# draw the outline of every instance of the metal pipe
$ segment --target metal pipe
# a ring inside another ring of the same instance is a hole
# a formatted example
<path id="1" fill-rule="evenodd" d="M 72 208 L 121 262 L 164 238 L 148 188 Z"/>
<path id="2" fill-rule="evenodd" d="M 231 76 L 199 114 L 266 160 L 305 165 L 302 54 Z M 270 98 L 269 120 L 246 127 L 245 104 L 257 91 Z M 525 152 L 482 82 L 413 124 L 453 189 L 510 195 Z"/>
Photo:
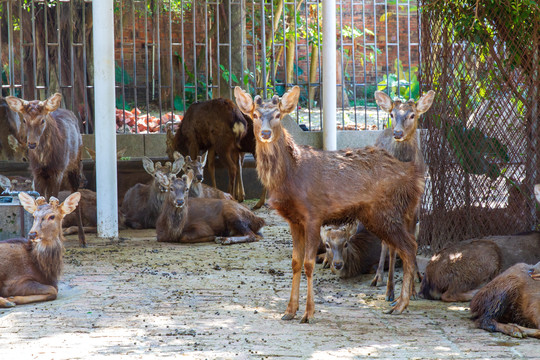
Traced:
<path id="1" fill-rule="evenodd" d="M 115 91 L 114 80 L 115 76 L 114 59 L 114 33 L 113 0 L 94 0 L 92 6 L 93 16 L 94 88 L 95 104 L 94 102 L 95 121 L 96 179 L 98 236 L 102 238 L 118 238 L 117 174 L 115 122 Z"/>
<path id="2" fill-rule="evenodd" d="M 323 150 L 337 150 L 336 114 L 336 100 L 337 102 L 336 90 L 336 6 L 334 1 L 328 0 L 323 0 L 323 7 L 323 82 L 322 86 L 323 90 Z"/>

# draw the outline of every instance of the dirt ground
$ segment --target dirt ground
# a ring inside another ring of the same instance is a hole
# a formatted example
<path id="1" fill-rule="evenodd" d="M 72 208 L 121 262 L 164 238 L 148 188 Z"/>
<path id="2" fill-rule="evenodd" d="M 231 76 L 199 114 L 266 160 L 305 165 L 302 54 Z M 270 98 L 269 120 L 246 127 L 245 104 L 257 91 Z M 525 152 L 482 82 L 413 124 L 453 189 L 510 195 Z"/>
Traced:
<path id="1" fill-rule="evenodd" d="M 405 358 L 418 359 L 451 358 L 540 358 L 540 341 L 535 339 L 516 339 L 475 329 L 469 318 L 468 303 L 445 303 L 422 300 L 412 301 L 407 311 L 400 315 L 383 314 L 390 307 L 384 300 L 384 287 L 374 288 L 369 286 L 370 275 L 346 281 L 338 279 L 328 270 L 317 266 L 315 274 L 316 315 L 314 324 L 299 324 L 305 302 L 305 279 L 301 287 L 301 308 L 295 320 L 288 322 L 279 320 L 287 304 L 290 290 L 292 245 L 287 224 L 273 211 L 265 209 L 258 211 L 268 222 L 264 230 L 265 239 L 257 243 L 228 246 L 212 244 L 186 245 L 157 243 L 153 230 L 121 232 L 125 240 L 112 243 L 89 236 L 89 248 L 78 248 L 76 237 L 69 237 L 66 245 L 65 268 L 59 289 L 59 298 L 53 302 L 33 304 L 0 310 L 0 359 L 86 359 L 90 358 L 127 359 L 179 358 L 210 359 L 247 359 L 288 358 L 315 359 Z"/>

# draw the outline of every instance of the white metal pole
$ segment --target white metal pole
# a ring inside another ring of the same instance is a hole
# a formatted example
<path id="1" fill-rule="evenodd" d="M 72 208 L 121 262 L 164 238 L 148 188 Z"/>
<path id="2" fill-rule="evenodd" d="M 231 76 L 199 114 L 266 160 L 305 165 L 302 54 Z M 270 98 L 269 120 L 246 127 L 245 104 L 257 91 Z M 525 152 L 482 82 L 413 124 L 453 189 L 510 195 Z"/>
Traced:
<path id="1" fill-rule="evenodd" d="M 114 33 L 113 0 L 93 0 L 92 4 L 93 22 L 94 87 L 95 140 L 96 154 L 96 177 L 98 236 L 104 238 L 118 238 L 117 173 L 116 152 L 115 105 L 115 94 L 114 81 L 115 77 L 114 66 Z"/>
<path id="2" fill-rule="evenodd" d="M 323 10 L 323 23 L 322 27 L 323 31 L 323 75 L 322 80 L 323 100 L 322 104 L 323 108 L 323 146 L 324 150 L 337 150 L 336 111 L 337 98 L 336 89 L 337 84 L 336 79 L 336 4 L 334 0 L 323 0 L 322 4 Z"/>

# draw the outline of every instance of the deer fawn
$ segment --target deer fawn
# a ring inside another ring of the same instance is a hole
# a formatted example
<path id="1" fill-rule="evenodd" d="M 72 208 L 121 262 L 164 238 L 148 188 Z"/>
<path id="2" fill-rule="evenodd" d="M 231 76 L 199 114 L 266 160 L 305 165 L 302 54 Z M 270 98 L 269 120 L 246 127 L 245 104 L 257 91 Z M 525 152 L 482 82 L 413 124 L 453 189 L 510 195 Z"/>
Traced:
<path id="1" fill-rule="evenodd" d="M 185 175 L 192 171 L 194 176 L 193 180 L 189 189 L 189 196 L 192 198 L 205 198 L 228 199 L 234 199 L 231 195 L 220 190 L 202 183 L 204 172 L 204 167 L 206 163 L 208 152 L 203 155 L 199 155 L 193 161 L 189 155 L 184 160 L 184 164 L 182 169 Z M 175 160 L 181 158 L 182 156 L 179 152 L 175 151 L 173 156 Z"/>
<path id="2" fill-rule="evenodd" d="M 270 195 L 269 202 L 289 223 L 293 240 L 292 268 L 293 272 L 291 295 L 288 307 L 282 319 L 287 320 L 293 319 L 298 309 L 300 278 L 303 265 L 307 280 L 307 298 L 306 309 L 301 322 L 308 322 L 313 318 L 314 310 L 313 287 L 313 272 L 317 250 L 320 242 L 320 226 L 332 223 L 337 224 L 359 219 L 368 230 L 395 249 L 403 260 L 404 277 L 401 295 L 390 312 L 401 313 L 409 304 L 417 245 L 413 237 L 408 231 L 412 224 L 424 185 L 424 176 L 414 164 L 403 163 L 394 158 L 385 150 L 373 147 L 340 151 L 321 151 L 308 146 L 298 146 L 281 124 L 281 118 L 296 108 L 301 88 L 295 86 L 280 99 L 276 96 L 265 103 L 259 95 L 254 99 L 239 87 L 235 88 L 236 101 L 240 109 L 252 118 L 256 140 L 257 170 L 259 177 Z"/>
<path id="3" fill-rule="evenodd" d="M 264 225 L 264 220 L 256 216 L 243 206 L 232 200 L 204 198 L 188 198 L 188 192 L 194 176 L 193 171 L 189 171 L 187 175 L 178 178 L 171 176 L 170 187 L 162 207 L 160 215 L 157 221 L 157 241 L 164 242 L 194 243 L 215 241 L 224 245 L 257 241 L 262 237 L 258 232 Z"/>
<path id="4" fill-rule="evenodd" d="M 81 196 L 78 192 L 71 194 L 61 205 L 58 200 L 52 196 L 47 204 L 44 197 L 40 197 L 35 200 L 24 192 L 18 195 L 23 208 L 34 215 L 34 223 L 28 235 L 29 240 L 23 239 L 14 239 L 0 242 L 0 307 L 10 307 L 22 304 L 54 300 L 58 292 L 57 282 L 63 267 L 63 251 L 62 219 L 68 214 L 74 211 Z"/>
<path id="5" fill-rule="evenodd" d="M 500 332 L 517 338 L 530 337 L 540 338 L 540 261 L 534 265 L 519 263 L 513 266 L 487 284 L 472 298 L 470 306 L 472 317 L 478 327 L 491 332 Z"/>
<path id="6" fill-rule="evenodd" d="M 51 196 L 58 196 L 63 177 L 66 175 L 72 192 L 79 189 L 82 170 L 81 154 L 82 144 L 82 139 L 79 129 L 78 121 L 73 112 L 59 108 L 62 98 L 61 94 L 57 93 L 43 101 L 36 100 L 28 101 L 11 96 L 5 97 L 10 109 L 20 114 L 24 126 L 26 130 L 26 141 L 30 166 L 33 175 L 36 191 L 43 195 L 47 199 Z M 81 209 L 78 208 L 78 231 L 80 246 L 86 246 L 81 216 Z"/>
<path id="7" fill-rule="evenodd" d="M 137 229 L 154 228 L 167 192 L 170 186 L 171 179 L 171 175 L 175 177 L 181 170 L 184 162 L 184 158 L 176 159 L 172 165 L 169 161 L 164 166 L 159 161 L 155 165 L 150 158 L 142 157 L 143 166 L 147 173 L 151 175 L 154 179 L 148 184 L 137 184 L 129 189 L 126 193 L 123 200 L 120 212 L 126 226 Z"/>
<path id="8" fill-rule="evenodd" d="M 396 101 L 392 101 L 388 95 L 381 91 L 375 91 L 375 97 L 376 101 L 383 111 L 387 112 L 391 118 L 391 127 L 385 129 L 375 142 L 375 146 L 385 149 L 394 157 L 403 162 L 414 162 L 420 170 L 425 174 L 425 162 L 420 148 L 418 143 L 416 131 L 417 129 L 419 116 L 428 110 L 431 106 L 434 100 L 435 92 L 431 90 L 419 99 L 417 103 L 411 100 L 407 102 Z M 388 275 L 387 286 L 386 300 L 392 301 L 394 297 L 394 277 L 389 275 L 394 274 L 395 259 L 396 255 L 393 249 L 390 252 L 390 260 L 389 271 L 392 273 Z M 374 286 L 383 281 L 383 277 L 385 261 L 388 254 L 388 248 L 383 242 L 380 256 L 379 265 L 375 276 L 370 285 Z M 416 271 L 418 278 L 421 279 L 420 272 Z M 409 230 L 414 233 L 414 227 Z M 415 224 L 417 222 L 418 216 L 416 216 Z"/>

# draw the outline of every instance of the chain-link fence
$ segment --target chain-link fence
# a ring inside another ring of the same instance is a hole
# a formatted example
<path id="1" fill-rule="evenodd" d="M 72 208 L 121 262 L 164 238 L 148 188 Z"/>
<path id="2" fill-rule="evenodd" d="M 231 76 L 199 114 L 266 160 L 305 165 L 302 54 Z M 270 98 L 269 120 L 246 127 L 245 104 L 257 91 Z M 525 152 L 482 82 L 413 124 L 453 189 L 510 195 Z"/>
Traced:
<path id="1" fill-rule="evenodd" d="M 433 107 L 424 118 L 425 135 L 423 146 L 429 170 L 421 217 L 420 245 L 434 252 L 450 242 L 492 234 L 509 234 L 536 229 L 538 222 L 538 206 L 534 200 L 533 185 L 540 181 L 539 170 L 540 33 L 540 10 L 535 3 L 511 0 L 493 1 L 460 0 L 448 2 L 436 0 L 423 0 L 422 4 L 421 83 L 423 90 L 434 88 L 437 94 Z"/>

